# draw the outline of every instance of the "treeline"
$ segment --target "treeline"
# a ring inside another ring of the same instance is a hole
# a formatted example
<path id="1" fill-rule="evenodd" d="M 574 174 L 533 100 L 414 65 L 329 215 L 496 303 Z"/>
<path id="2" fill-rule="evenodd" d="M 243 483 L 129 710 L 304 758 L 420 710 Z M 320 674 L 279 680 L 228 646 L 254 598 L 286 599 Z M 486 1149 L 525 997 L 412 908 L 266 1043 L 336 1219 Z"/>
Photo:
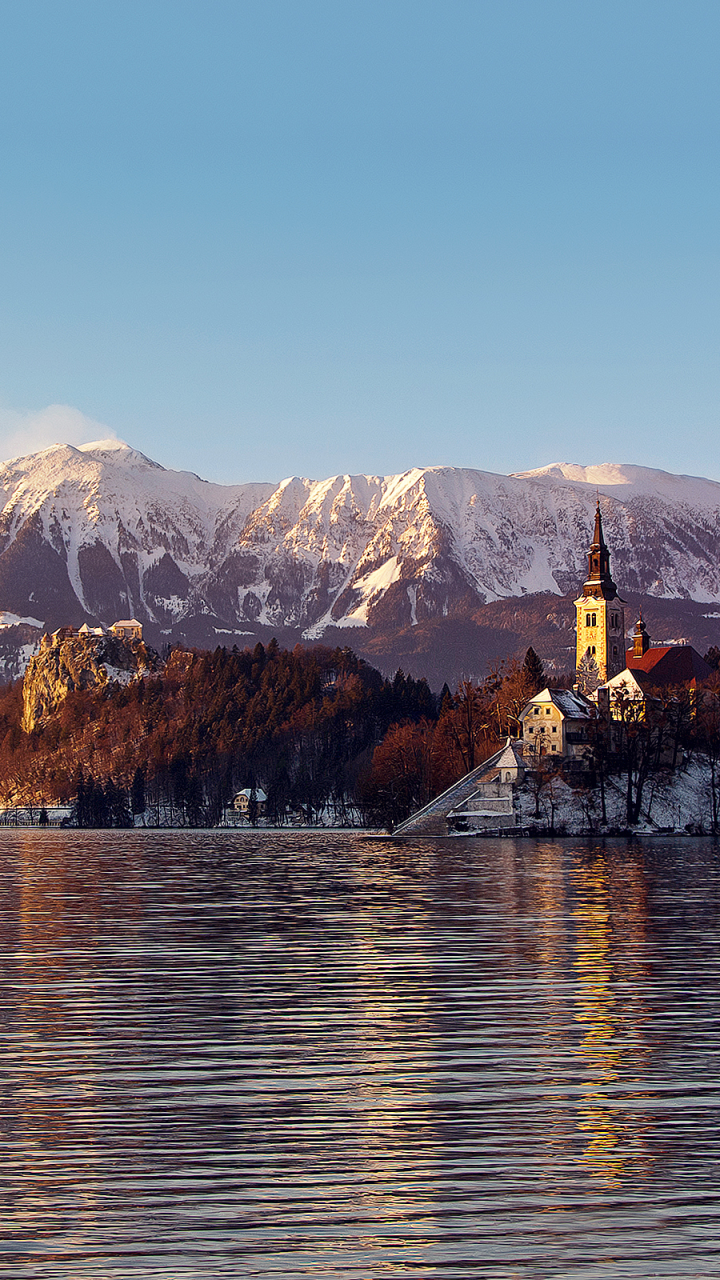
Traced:
<path id="1" fill-rule="evenodd" d="M 242 788 L 263 789 L 266 815 L 271 822 L 324 820 L 393 825 L 494 751 L 508 732 L 516 733 L 518 711 L 542 683 L 542 667 L 531 650 L 525 665 L 498 666 L 479 687 L 467 682 L 453 693 L 446 686 L 436 698 L 425 681 L 399 673 L 387 680 L 347 648 L 281 649 L 275 640 L 250 650 L 172 651 L 161 673 L 123 687 L 71 692 L 43 725 L 28 735 L 21 730 L 22 688 L 20 683 L 0 689 L 0 802 L 5 805 L 73 804 L 76 822 L 82 826 L 130 825 L 138 814 L 157 824 L 216 825 L 232 798 Z"/>
<path id="2" fill-rule="evenodd" d="M 267 796 L 267 815 L 276 821 L 295 808 L 311 823 L 323 809 L 342 822 L 354 802 L 358 777 L 389 725 L 396 721 L 416 721 L 437 715 L 436 701 L 426 682 L 399 673 L 389 681 L 347 649 L 282 649 L 273 641 L 250 650 L 172 651 L 162 673 L 123 687 L 69 693 L 53 716 L 31 734 L 21 732 L 22 690 L 20 683 L 0 689 L 0 800 L 5 804 L 78 803 L 78 819 L 84 826 L 114 823 L 120 813 L 148 811 L 154 819 L 193 825 L 215 824 L 233 795 L 242 787 L 261 787 Z"/>

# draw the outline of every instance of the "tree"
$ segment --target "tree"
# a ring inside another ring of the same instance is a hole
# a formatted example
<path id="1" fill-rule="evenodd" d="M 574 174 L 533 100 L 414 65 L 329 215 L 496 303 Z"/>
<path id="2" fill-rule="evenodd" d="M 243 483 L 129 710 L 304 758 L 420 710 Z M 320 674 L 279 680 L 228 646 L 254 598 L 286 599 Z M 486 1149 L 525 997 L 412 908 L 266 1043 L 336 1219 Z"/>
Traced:
<path id="1" fill-rule="evenodd" d="M 707 761 L 710 777 L 711 829 L 716 836 L 720 830 L 720 677 L 714 675 L 708 683 L 708 687 L 700 692 L 696 720 L 694 727 L 696 743 Z"/>
<path id="2" fill-rule="evenodd" d="M 464 772 L 471 772 L 488 754 L 487 750 L 483 750 L 481 744 L 492 734 L 491 707 L 487 688 L 480 689 L 470 681 L 462 681 L 453 700 L 453 711 L 443 718 L 452 740 L 461 758 Z"/>
<path id="3" fill-rule="evenodd" d="M 131 788 L 131 810 L 134 815 L 139 815 L 144 813 L 146 809 L 146 775 L 144 767 L 138 766 L 135 770 L 132 781 Z"/>
<path id="4" fill-rule="evenodd" d="M 250 790 L 250 794 L 248 802 L 248 820 L 253 828 L 257 827 L 259 808 L 256 787 L 253 785 Z"/>
<path id="5" fill-rule="evenodd" d="M 432 722 L 424 721 L 417 725 L 407 724 L 392 726 L 381 743 L 374 751 L 370 775 L 363 781 L 362 796 L 365 806 L 371 810 L 379 821 L 391 829 L 425 804 L 435 792 L 433 784 L 433 753 L 435 726 Z"/>
<path id="6" fill-rule="evenodd" d="M 514 660 L 507 666 L 503 663 L 496 669 L 491 672 L 488 682 L 493 710 L 493 722 L 498 739 L 503 740 L 509 736 L 517 736 L 520 732 L 520 714 L 535 691 L 524 667 Z"/>
<path id="7" fill-rule="evenodd" d="M 703 657 L 706 663 L 716 670 L 720 669 L 720 649 L 718 646 L 712 645 Z"/>
<path id="8" fill-rule="evenodd" d="M 558 763 L 546 756 L 541 756 L 534 761 L 532 768 L 528 774 L 528 779 L 530 791 L 535 801 L 534 816 L 538 820 L 541 816 L 540 804 L 544 794 L 551 787 L 558 772 Z M 553 799 L 552 813 L 554 818 L 555 803 Z"/>
<path id="9" fill-rule="evenodd" d="M 626 819 L 629 826 L 637 825 L 640 820 L 643 794 L 649 773 L 659 758 L 662 745 L 662 724 L 650 699 L 632 697 L 625 688 L 621 687 L 613 691 L 611 713 L 618 742 L 621 766 L 626 771 Z"/>
<path id="10" fill-rule="evenodd" d="M 595 656 L 587 649 L 576 671 L 577 686 L 579 691 L 588 697 L 597 690 L 601 682 L 599 669 Z"/>
<path id="11" fill-rule="evenodd" d="M 532 697 L 546 687 L 546 679 L 543 664 L 533 648 L 529 647 L 526 653 L 523 665 L 522 670 L 527 680 L 527 684 L 530 691 L 528 696 Z"/>
<path id="12" fill-rule="evenodd" d="M 445 681 L 442 687 L 438 700 L 439 716 L 441 717 L 451 711 L 453 706 L 453 698 L 449 687 Z"/>

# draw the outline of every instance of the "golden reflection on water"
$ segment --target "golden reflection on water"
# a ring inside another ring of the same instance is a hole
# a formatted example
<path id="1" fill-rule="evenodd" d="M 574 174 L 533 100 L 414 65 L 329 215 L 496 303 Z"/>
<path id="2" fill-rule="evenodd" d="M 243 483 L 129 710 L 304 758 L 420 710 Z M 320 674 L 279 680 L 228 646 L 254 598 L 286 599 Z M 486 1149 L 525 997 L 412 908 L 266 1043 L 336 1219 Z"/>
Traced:
<path id="1" fill-rule="evenodd" d="M 424 1191 L 419 1191 L 417 1150 L 435 1150 L 437 1136 L 432 1100 L 427 1091 L 437 1049 L 438 1029 L 427 998 L 433 986 L 434 951 L 415 945 L 411 954 L 395 945 L 397 924 L 370 905 L 353 920 L 353 946 L 347 951 L 354 969 L 352 1013 L 353 1025 L 352 1043 L 347 1044 L 348 1055 L 359 1068 L 353 1105 L 355 1162 L 362 1175 L 356 1197 L 370 1221 L 383 1223 L 382 1232 L 362 1233 L 362 1245 L 375 1255 L 392 1240 L 393 1250 L 400 1255 L 396 1261 L 386 1256 L 380 1269 L 387 1274 L 405 1273 L 408 1262 L 419 1263 L 429 1246 L 424 1230 L 419 1238 L 418 1224 L 428 1210 L 428 1181 L 433 1175 L 422 1160 Z M 413 937 L 421 940 L 431 917 L 426 904 L 415 902 L 413 912 Z M 408 886 L 398 882 L 398 900 L 406 895 Z"/>
<path id="2" fill-rule="evenodd" d="M 586 862 L 572 866 L 569 877 L 574 897 L 572 913 L 576 924 L 573 966 L 577 980 L 574 1019 L 583 1031 L 578 1050 L 582 1066 L 581 1094 L 578 1104 L 577 1126 L 585 1140 L 582 1161 L 590 1173 L 607 1186 L 617 1186 L 647 1167 L 651 1159 L 646 1137 L 649 1117 L 632 1104 L 646 1095 L 643 1078 L 649 1052 L 643 1030 L 648 1011 L 638 994 L 648 973 L 643 949 L 647 918 L 646 894 L 642 868 L 629 847 L 627 861 L 609 861 L 605 850 L 596 849 Z"/>
<path id="3" fill-rule="evenodd" d="M 542 985 L 543 1015 L 539 1033 L 544 1043 L 546 1055 L 546 1068 L 540 1088 L 543 1122 L 546 1127 L 545 1145 L 558 1162 L 572 1151 L 572 1132 L 568 1117 L 568 1098 L 567 1079 L 556 1049 L 565 1039 L 568 1020 L 568 996 L 564 979 L 568 948 L 566 920 L 567 906 L 567 888 L 564 878 L 564 849 L 557 843 L 537 846 L 534 866 L 532 911 L 535 924 L 533 959 Z"/>

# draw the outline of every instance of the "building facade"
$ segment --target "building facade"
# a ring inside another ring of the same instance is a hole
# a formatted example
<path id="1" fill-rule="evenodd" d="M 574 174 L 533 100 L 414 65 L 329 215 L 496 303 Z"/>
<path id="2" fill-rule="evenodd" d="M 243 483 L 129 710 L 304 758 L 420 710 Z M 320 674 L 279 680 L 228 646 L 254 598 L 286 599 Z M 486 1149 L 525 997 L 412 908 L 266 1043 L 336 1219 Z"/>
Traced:
<path id="1" fill-rule="evenodd" d="M 584 760 L 591 752 L 591 728 L 596 718 L 596 709 L 589 699 L 574 691 L 545 688 L 526 704 L 520 715 L 524 756 L 530 766 L 544 756 L 568 760 Z"/>

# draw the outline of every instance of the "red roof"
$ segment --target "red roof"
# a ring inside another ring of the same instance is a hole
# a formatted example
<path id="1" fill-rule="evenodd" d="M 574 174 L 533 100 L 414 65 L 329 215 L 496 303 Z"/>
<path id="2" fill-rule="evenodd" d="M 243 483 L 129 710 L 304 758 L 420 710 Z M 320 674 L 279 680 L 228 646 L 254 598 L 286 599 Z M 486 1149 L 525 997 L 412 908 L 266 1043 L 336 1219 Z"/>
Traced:
<path id="1" fill-rule="evenodd" d="M 626 652 L 626 664 L 628 669 L 634 673 L 645 673 L 652 684 L 660 686 L 673 685 L 705 679 L 712 674 L 712 669 L 692 646 L 688 645 L 651 646 L 641 658 L 634 657 L 632 648 Z"/>

